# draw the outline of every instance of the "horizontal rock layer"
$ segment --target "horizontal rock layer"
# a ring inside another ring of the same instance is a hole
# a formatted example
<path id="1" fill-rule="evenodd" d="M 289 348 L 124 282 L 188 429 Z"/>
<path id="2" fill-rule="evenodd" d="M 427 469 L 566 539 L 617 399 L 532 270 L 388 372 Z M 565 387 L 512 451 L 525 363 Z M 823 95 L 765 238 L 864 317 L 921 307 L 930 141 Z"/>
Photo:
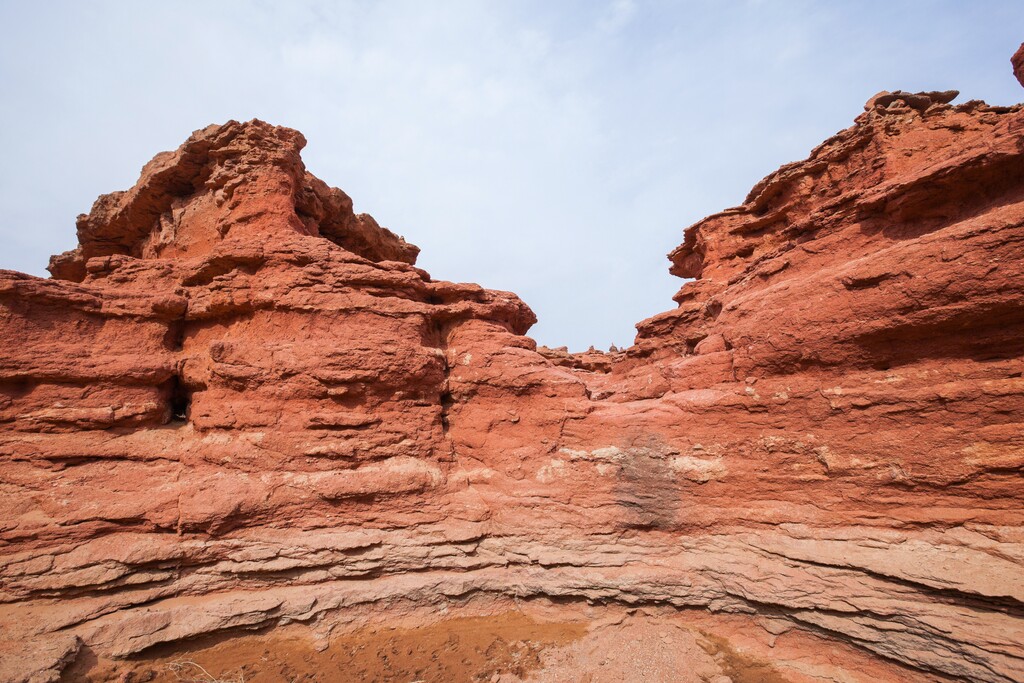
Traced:
<path id="1" fill-rule="evenodd" d="M 635 345 L 609 354 L 542 349 L 524 334 L 536 318 L 515 295 L 435 280 L 414 265 L 417 248 L 353 210 L 350 198 L 309 175 L 300 162 L 301 134 L 257 121 L 208 127 L 147 165 L 134 189 L 102 197 L 78 223 L 80 246 L 51 260 L 52 281 L 0 271 L 0 326 L 7 343 L 0 359 L 0 614 L 0 672 L 6 680 L 52 680 L 86 648 L 101 657 L 124 657 L 191 637 L 301 622 L 320 629 L 372 618 L 360 606 L 447 605 L 481 596 L 658 606 L 748 615 L 763 619 L 765 640 L 792 629 L 877 656 L 876 670 L 809 650 L 776 663 L 793 680 L 961 680 L 1003 682 L 1024 679 L 1024 377 L 1024 109 L 948 104 L 955 92 L 876 95 L 854 125 L 759 183 L 743 204 L 700 221 L 671 255 L 673 273 L 687 278 L 674 309 L 639 324 Z"/>

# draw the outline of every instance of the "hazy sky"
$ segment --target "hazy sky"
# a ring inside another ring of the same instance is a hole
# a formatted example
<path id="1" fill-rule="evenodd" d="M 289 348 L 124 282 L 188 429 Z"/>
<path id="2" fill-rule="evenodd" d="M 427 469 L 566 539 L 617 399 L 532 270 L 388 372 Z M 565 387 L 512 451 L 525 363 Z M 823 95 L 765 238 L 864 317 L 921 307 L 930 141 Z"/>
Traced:
<path id="1" fill-rule="evenodd" d="M 1007 105 L 1024 99 L 1007 60 L 1024 38 L 1024 1 L 707 1 L 431 1 L 334 2 L 206 1 L 41 2 L 0 0 L 0 266 L 42 275 L 49 255 L 75 246 L 74 220 L 101 193 L 131 187 L 145 162 L 209 123 L 256 118 L 300 129 L 310 142 L 303 156 L 311 172 L 352 195 L 356 207 L 423 248 L 419 263 L 436 277 L 518 292 L 541 319 L 530 333 L 542 343 L 579 349 L 632 343 L 635 322 L 669 308 L 681 281 L 668 275 L 665 254 L 682 241 L 682 229 L 709 213 L 738 204 L 757 180 L 851 123 L 868 97 L 880 90 L 960 89 L 962 98 Z"/>

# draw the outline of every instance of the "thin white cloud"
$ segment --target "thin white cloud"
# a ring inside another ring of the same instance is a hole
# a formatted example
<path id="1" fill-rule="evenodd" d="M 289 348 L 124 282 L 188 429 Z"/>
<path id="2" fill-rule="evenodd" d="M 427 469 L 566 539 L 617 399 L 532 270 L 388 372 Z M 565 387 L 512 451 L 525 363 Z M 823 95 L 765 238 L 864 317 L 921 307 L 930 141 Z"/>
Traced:
<path id="1" fill-rule="evenodd" d="M 637 3 L 633 0 L 614 0 L 606 6 L 603 14 L 598 23 L 599 30 L 604 33 L 614 33 L 620 30 L 631 21 L 637 10 Z"/>

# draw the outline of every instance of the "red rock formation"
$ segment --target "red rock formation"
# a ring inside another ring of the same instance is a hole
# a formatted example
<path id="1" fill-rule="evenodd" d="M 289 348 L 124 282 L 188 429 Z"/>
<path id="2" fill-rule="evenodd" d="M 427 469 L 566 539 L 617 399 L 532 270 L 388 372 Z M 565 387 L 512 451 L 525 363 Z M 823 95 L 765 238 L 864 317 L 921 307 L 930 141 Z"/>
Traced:
<path id="1" fill-rule="evenodd" d="M 690 279 L 675 297 L 679 307 L 640 323 L 634 347 L 608 354 L 540 349 L 525 335 L 535 316 L 515 295 L 433 280 L 414 265 L 417 249 L 353 209 L 350 198 L 304 172 L 299 133 L 257 121 L 209 127 L 147 165 L 134 189 L 102 197 L 78 222 L 79 248 L 51 260 L 52 280 L 0 272 L 0 325 L 8 342 L 0 363 L 0 580 L 0 673 L 5 680 L 53 680 L 76 657 L 120 658 L 198 636 L 303 622 L 319 637 L 390 614 L 518 600 L 660 605 L 746 647 L 770 652 L 788 680 L 962 680 L 1002 682 L 1024 679 L 1024 430 L 1024 108 L 948 103 L 956 93 L 896 93 L 876 95 L 854 125 L 760 182 L 744 202 L 690 227 L 671 257 L 673 273 Z"/>

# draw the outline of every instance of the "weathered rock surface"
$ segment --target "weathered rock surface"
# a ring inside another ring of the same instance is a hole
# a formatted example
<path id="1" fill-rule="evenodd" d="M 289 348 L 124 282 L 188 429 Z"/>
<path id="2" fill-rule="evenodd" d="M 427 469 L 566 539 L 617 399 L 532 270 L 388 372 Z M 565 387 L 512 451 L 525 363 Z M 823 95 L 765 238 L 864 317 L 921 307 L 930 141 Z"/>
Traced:
<path id="1" fill-rule="evenodd" d="M 305 172 L 300 133 L 257 121 L 208 127 L 147 165 L 134 189 L 101 197 L 78 222 L 79 248 L 51 260 L 52 280 L 0 271 L 0 323 L 6 343 L 0 364 L 0 679 L 51 681 L 82 652 L 117 659 L 192 637 L 302 622 L 319 634 L 413 608 L 452 608 L 479 598 L 640 605 L 689 613 L 749 648 L 771 648 L 781 633 L 800 633 L 776 651 L 776 666 L 790 681 L 950 680 L 1005 682 L 1024 678 L 1024 108 L 950 103 L 956 92 L 876 95 L 851 127 L 760 182 L 742 204 L 692 225 L 671 257 L 672 272 L 687 279 L 672 310 L 640 323 L 635 346 L 609 354 L 540 349 L 525 333 L 536 318 L 516 295 L 434 280 L 414 265 L 418 249 L 353 209 L 351 199 Z"/>

